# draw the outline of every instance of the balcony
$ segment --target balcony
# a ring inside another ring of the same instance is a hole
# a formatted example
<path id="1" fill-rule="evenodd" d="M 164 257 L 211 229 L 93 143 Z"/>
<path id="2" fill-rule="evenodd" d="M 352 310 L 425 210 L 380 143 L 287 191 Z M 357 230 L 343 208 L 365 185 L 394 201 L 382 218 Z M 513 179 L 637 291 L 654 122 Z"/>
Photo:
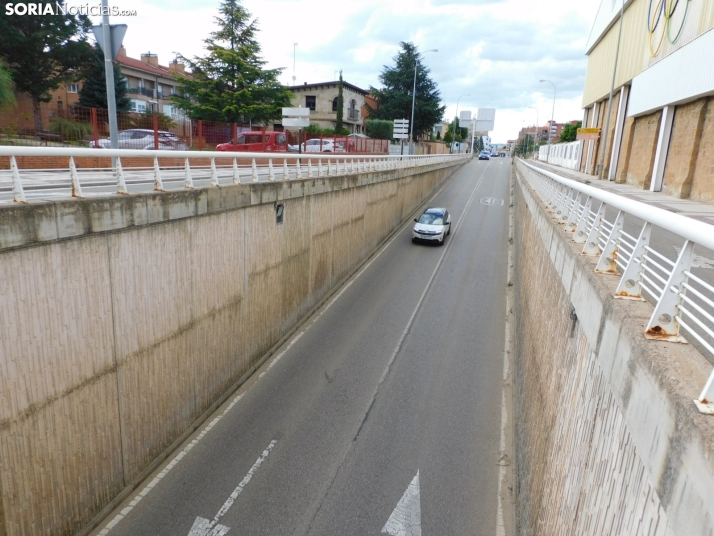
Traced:
<path id="1" fill-rule="evenodd" d="M 127 89 L 127 93 L 132 94 L 138 94 L 146 96 L 152 98 L 154 98 L 154 90 L 143 87 L 134 88 L 132 87 L 128 87 Z"/>

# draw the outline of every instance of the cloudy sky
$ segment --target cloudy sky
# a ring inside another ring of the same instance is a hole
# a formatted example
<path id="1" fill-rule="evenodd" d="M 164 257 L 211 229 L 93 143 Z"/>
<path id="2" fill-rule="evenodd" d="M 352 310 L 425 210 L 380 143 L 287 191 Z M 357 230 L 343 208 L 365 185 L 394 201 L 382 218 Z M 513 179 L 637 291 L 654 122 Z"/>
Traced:
<path id="1" fill-rule="evenodd" d="M 333 80 L 341 68 L 345 80 L 360 87 L 379 86 L 379 75 L 385 65 L 392 65 L 401 41 L 412 41 L 422 50 L 438 49 L 438 53 L 425 53 L 423 58 L 440 90 L 447 117 L 453 117 L 459 97 L 459 110 L 475 110 L 480 107 L 497 108 L 495 130 L 491 135 L 496 143 L 515 138 L 520 128 L 535 123 L 537 109 L 541 125 L 550 118 L 553 100 L 553 86 L 538 80 L 551 80 L 557 87 L 555 120 L 562 121 L 582 118 L 581 100 L 586 68 L 585 46 L 601 0 L 370 0 L 327 2 L 323 0 L 243 0 L 243 4 L 259 22 L 259 38 L 264 58 L 271 68 L 284 67 L 282 82 L 292 84 L 294 47 L 296 52 L 295 73 L 297 84 Z M 215 27 L 213 19 L 221 2 L 214 0 L 109 0 L 109 4 L 137 11 L 137 17 L 113 18 L 111 23 L 125 23 L 129 26 L 124 43 L 129 56 L 134 57 L 149 51 L 158 54 L 161 64 L 168 64 L 177 51 L 188 57 L 203 54 L 203 40 Z"/>

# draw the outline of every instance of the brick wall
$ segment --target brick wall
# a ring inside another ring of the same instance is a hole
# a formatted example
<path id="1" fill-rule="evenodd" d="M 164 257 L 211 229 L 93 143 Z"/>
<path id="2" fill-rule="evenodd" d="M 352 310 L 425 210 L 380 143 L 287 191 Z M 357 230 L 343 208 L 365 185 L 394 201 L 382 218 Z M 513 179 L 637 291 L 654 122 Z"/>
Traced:
<path id="1" fill-rule="evenodd" d="M 689 198 L 701 138 L 707 104 L 707 99 L 700 99 L 691 103 L 676 107 L 663 181 L 663 193 L 681 198 Z"/>
<path id="2" fill-rule="evenodd" d="M 635 119 L 633 139 L 629 162 L 627 169 L 626 182 L 634 186 L 644 189 L 649 189 L 651 180 L 659 128 L 662 112 L 658 111 L 655 113 L 639 117 Z"/>
<path id="3" fill-rule="evenodd" d="M 709 98 L 705 107 L 701 136 L 699 143 L 697 159 L 692 178 L 691 192 L 690 195 L 692 199 L 699 201 L 714 202 L 714 98 Z"/>

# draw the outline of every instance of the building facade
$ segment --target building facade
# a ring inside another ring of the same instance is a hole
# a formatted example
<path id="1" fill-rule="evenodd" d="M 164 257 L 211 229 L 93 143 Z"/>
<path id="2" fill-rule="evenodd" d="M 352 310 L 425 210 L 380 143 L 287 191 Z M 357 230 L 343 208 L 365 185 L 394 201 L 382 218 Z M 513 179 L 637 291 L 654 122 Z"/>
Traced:
<path id="1" fill-rule="evenodd" d="M 602 129 L 599 140 L 585 142 L 579 170 L 603 178 L 679 197 L 714 202 L 714 81 L 714 1 L 698 1 L 666 3 L 668 14 L 648 0 L 626 0 L 624 4 L 624 15 L 620 21 L 621 2 L 603 2 L 596 18 L 587 47 L 588 64 L 583 101 L 583 126 Z M 615 77 L 613 99 L 609 99 L 613 72 Z M 620 22 L 622 26 L 622 36 L 618 46 Z"/>
<path id="2" fill-rule="evenodd" d="M 337 117 L 337 103 L 339 81 L 332 81 L 319 83 L 298 85 L 288 87 L 293 94 L 292 107 L 301 107 L 310 109 L 310 124 L 325 128 L 335 129 Z M 364 129 L 363 125 L 364 119 L 362 113 L 368 92 L 343 80 L 343 126 L 352 133 L 363 133 Z"/>

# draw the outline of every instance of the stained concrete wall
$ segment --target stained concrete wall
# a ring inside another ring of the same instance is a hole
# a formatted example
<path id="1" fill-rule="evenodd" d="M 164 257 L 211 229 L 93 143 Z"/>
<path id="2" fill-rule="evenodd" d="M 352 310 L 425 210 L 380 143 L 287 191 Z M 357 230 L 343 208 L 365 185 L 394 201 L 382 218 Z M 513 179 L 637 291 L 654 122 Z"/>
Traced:
<path id="1" fill-rule="evenodd" d="M 714 418 L 700 414 L 693 404 L 712 370 L 708 362 L 690 346 L 646 340 L 643 328 L 653 309 L 649 303 L 613 299 L 618 277 L 594 274 L 596 258 L 579 255 L 581 250 L 552 219 L 519 174 L 515 186 L 515 283 L 516 291 L 517 435 L 520 533 L 527 536 L 616 535 L 709 536 L 714 533 Z M 571 307 L 578 319 L 571 319 Z"/>
<path id="2" fill-rule="evenodd" d="M 74 534 L 125 489 L 153 467 L 160 455 L 179 439 L 282 338 L 445 180 L 455 165 L 442 163 L 413 170 L 397 170 L 288 182 L 244 184 L 167 193 L 155 193 L 19 205 L 0 209 L 0 536 Z M 285 223 L 276 225 L 274 202 L 285 203 Z"/>

